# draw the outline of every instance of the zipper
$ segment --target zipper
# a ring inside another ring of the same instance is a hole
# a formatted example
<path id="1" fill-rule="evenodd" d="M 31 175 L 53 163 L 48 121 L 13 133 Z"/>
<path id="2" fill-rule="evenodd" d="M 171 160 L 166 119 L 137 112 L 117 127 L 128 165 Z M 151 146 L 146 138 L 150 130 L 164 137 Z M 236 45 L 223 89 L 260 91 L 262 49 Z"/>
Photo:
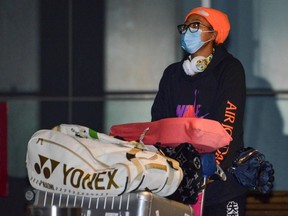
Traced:
<path id="1" fill-rule="evenodd" d="M 246 155 L 238 160 L 237 163 L 238 165 L 241 164 L 245 162 L 258 152 L 255 148 L 254 150 L 250 152 Z"/>

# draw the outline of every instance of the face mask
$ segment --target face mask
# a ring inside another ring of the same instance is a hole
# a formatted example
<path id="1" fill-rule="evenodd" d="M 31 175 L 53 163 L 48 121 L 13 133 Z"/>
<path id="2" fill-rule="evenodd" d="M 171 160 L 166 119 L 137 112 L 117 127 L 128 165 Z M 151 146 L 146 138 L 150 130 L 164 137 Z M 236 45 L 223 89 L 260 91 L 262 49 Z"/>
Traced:
<path id="1" fill-rule="evenodd" d="M 181 47 L 187 52 L 191 54 L 193 54 L 199 50 L 203 45 L 204 44 L 212 40 L 213 39 L 210 39 L 204 42 L 201 39 L 201 33 L 204 32 L 214 32 L 212 31 L 203 31 L 200 29 L 197 30 L 199 31 L 192 33 L 188 30 L 183 34 L 181 36 Z"/>

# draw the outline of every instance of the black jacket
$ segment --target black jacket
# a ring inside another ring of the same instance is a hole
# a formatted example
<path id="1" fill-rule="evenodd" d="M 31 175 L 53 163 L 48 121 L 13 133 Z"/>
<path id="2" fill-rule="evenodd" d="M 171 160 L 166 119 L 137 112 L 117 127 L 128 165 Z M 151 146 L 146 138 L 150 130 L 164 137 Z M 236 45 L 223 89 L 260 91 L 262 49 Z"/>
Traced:
<path id="1" fill-rule="evenodd" d="M 216 160 L 221 166 L 225 170 L 230 167 L 236 153 L 243 145 L 243 118 L 245 105 L 246 93 L 245 77 L 244 70 L 241 63 L 229 53 L 222 45 L 215 47 L 212 60 L 208 66 L 203 72 L 193 76 L 186 75 L 182 67 L 183 61 L 172 64 L 166 68 L 159 84 L 159 89 L 153 104 L 151 112 L 153 121 L 165 118 L 174 117 L 195 117 L 211 119 L 220 122 L 228 133 L 232 136 L 233 140 L 228 147 L 221 148 L 215 152 Z M 227 200 L 243 193 L 245 189 L 237 183 L 233 176 L 227 173 L 228 180 L 226 182 L 216 181 L 207 187 L 205 205 L 208 205 Z"/>

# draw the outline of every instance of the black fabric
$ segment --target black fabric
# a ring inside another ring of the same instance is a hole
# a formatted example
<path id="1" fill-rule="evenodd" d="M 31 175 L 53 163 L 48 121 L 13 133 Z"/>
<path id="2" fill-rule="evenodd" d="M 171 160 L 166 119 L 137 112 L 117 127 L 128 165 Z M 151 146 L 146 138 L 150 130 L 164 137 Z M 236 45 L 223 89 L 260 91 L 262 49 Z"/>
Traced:
<path id="1" fill-rule="evenodd" d="M 175 148 L 171 147 L 167 147 L 159 145 L 155 145 L 158 149 L 162 151 L 165 155 L 178 161 L 183 171 L 183 179 L 180 184 L 177 190 L 171 195 L 166 198 L 168 198 L 186 204 L 195 204 L 198 198 L 198 193 L 200 192 L 202 183 L 202 174 L 201 172 L 202 168 L 199 154 L 191 144 L 187 143 L 183 143 Z"/>
<path id="2" fill-rule="evenodd" d="M 245 194 L 230 199 L 226 201 L 220 202 L 222 203 L 217 203 L 216 205 L 212 205 L 208 206 L 204 204 L 203 212 L 203 216 L 226 216 L 224 215 L 231 216 L 245 216 L 246 202 L 246 196 Z"/>
<path id="3" fill-rule="evenodd" d="M 165 69 L 159 85 L 159 89 L 153 104 L 151 112 L 153 121 L 165 118 L 174 117 L 194 117 L 211 119 L 220 122 L 228 133 L 232 136 L 233 140 L 228 147 L 221 148 L 215 152 L 215 158 L 223 170 L 227 170 L 231 166 L 237 151 L 243 147 L 243 118 L 245 105 L 246 93 L 245 77 L 244 70 L 241 63 L 235 58 L 221 45 L 215 47 L 212 60 L 206 69 L 201 73 L 191 76 L 186 75 L 182 67 L 183 61 L 172 64 Z M 212 201 L 220 202 L 239 195 L 246 191 L 236 180 L 233 176 L 225 182 L 216 181 L 208 187 L 205 197 L 207 202 Z"/>

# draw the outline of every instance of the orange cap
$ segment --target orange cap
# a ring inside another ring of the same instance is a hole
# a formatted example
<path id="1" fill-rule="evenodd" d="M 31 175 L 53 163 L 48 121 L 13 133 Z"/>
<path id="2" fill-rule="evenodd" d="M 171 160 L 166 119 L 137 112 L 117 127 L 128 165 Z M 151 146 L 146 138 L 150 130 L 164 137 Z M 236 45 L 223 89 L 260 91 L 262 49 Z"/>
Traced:
<path id="1" fill-rule="evenodd" d="M 210 23 L 214 30 L 218 33 L 216 38 L 215 41 L 218 44 L 223 43 L 226 39 L 228 36 L 230 29 L 230 23 L 227 15 L 224 13 L 218 10 L 210 8 L 202 7 L 198 7 L 193 9 L 186 15 L 185 20 L 186 21 L 190 15 L 195 14 L 197 14 L 203 17 Z"/>

